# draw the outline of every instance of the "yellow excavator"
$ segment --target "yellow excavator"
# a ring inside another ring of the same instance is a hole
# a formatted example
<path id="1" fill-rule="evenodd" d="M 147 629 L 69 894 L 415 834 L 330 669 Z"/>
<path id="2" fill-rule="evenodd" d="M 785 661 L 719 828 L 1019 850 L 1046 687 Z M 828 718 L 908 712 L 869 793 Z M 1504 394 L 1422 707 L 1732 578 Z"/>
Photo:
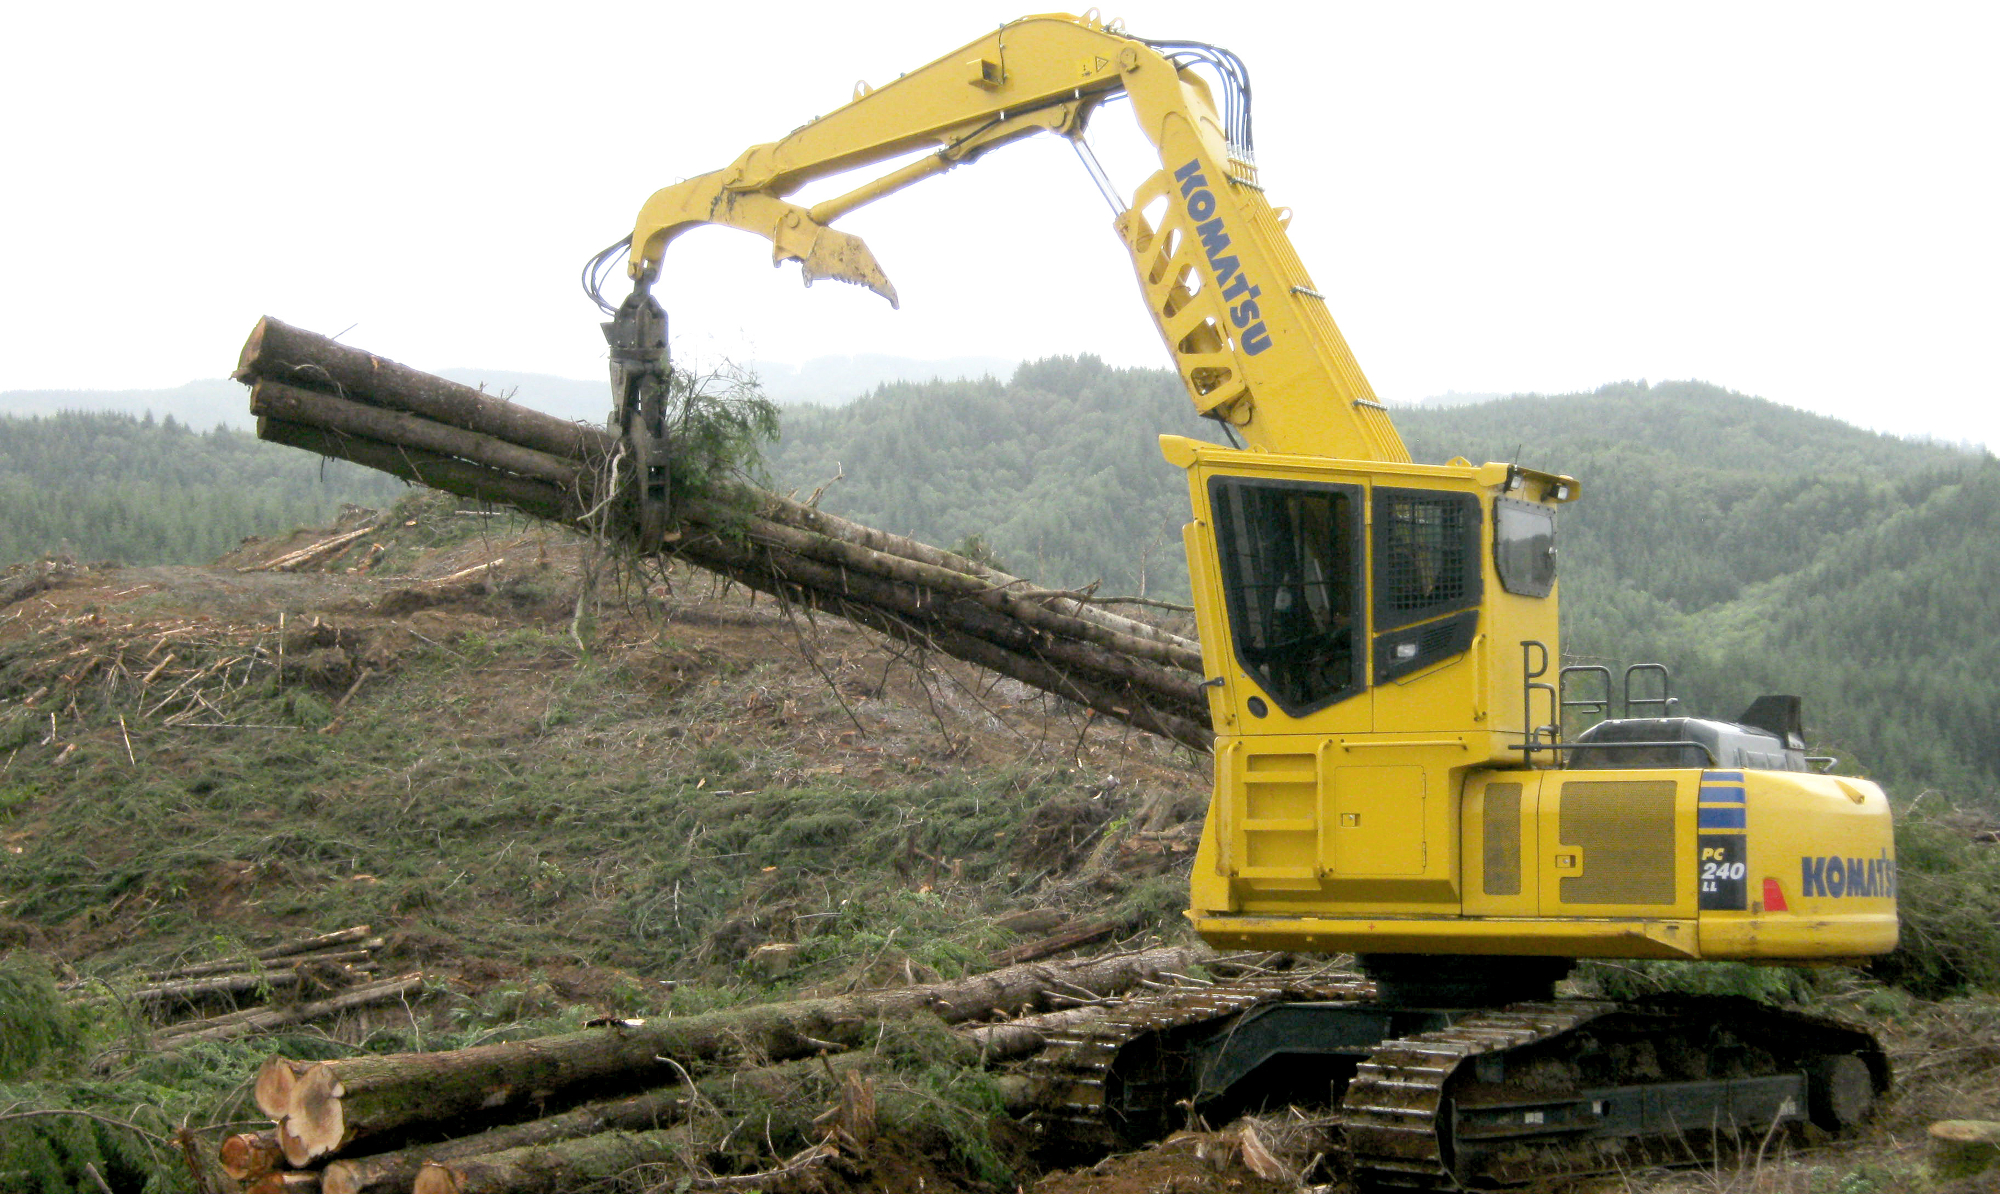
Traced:
<path id="1" fill-rule="evenodd" d="M 1677 1156 L 1701 1133 L 1762 1133 L 1793 1123 L 1836 1132 L 1862 1118 L 1891 1081 L 1883 1051 L 1862 1029 L 1744 1000 L 1685 998 L 1618 1002 L 1554 998 L 1554 986 L 1580 958 L 1716 960 L 1793 965 L 1852 962 L 1892 950 L 1897 938 L 1894 849 L 1885 794 L 1806 755 L 1797 698 L 1763 697 L 1734 722 L 1686 716 L 1657 665 L 1564 667 L 1557 641 L 1557 511 L 1580 495 L 1577 480 L 1505 463 L 1414 464 L 1285 234 L 1290 214 L 1269 204 L 1252 155 L 1249 75 L 1237 57 L 1210 44 L 1140 39 L 1092 13 L 1017 20 L 740 156 L 731 166 L 661 189 L 644 204 L 632 233 L 585 270 L 592 295 L 623 252 L 635 287 L 609 321 L 615 418 L 639 467 L 642 525 L 665 528 L 672 453 L 662 430 L 667 318 L 650 293 L 670 242 L 692 227 L 726 225 L 770 239 L 776 262 L 897 296 L 867 245 L 832 224 L 860 206 L 1034 134 L 1066 136 L 1113 204 L 1143 297 L 1197 411 L 1221 425 L 1234 447 L 1162 435 L 1165 459 L 1187 473 L 1194 517 L 1184 532 L 1215 736 L 1213 794 L 1191 881 L 1190 922 L 1214 946 L 1358 956 L 1362 977 L 1301 1000 L 1253 986 L 1124 1010 L 1052 1048 L 1039 1065 L 1059 1110 L 1043 1117 L 1047 1130 L 1125 1139 L 1164 1127 L 1188 1105 L 1240 1104 L 1261 1093 L 1335 1091 L 1356 1178 L 1374 1189 L 1487 1188 Z M 1128 202 L 1112 188 L 1082 137 L 1094 112 L 1122 96 L 1162 163 Z M 891 172 L 809 207 L 787 198 L 815 180 L 903 159 Z"/>

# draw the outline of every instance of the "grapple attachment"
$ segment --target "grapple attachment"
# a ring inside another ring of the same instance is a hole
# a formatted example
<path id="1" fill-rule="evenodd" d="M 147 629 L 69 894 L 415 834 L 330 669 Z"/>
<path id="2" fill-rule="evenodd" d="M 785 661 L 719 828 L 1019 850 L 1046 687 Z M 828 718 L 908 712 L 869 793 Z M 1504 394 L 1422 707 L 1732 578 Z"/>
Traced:
<path id="1" fill-rule="evenodd" d="M 610 376 L 613 400 L 610 428 L 619 433 L 635 479 L 640 542 L 648 549 L 659 545 L 671 525 L 670 473 L 671 463 L 670 431 L 666 419 L 671 371 L 667 353 L 667 314 L 644 286 L 636 287 L 620 306 L 612 320 L 602 325 L 610 351 Z"/>

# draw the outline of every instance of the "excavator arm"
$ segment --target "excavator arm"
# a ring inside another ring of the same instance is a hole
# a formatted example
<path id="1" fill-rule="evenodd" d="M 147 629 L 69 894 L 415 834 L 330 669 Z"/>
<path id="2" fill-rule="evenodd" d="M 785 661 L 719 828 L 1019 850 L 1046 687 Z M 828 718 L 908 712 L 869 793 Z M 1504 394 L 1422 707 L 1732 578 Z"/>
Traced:
<path id="1" fill-rule="evenodd" d="M 1147 305 L 1199 413 L 1228 424 L 1249 447 L 1267 452 L 1393 462 L 1410 458 L 1286 236 L 1285 218 L 1265 201 L 1251 156 L 1248 78 L 1233 55 L 1196 43 L 1146 42 L 1086 14 L 1025 17 L 874 90 L 858 84 L 851 102 L 774 142 L 752 147 L 728 167 L 659 190 L 642 207 L 630 241 L 630 272 L 639 298 L 659 275 L 667 246 L 681 233 L 701 225 L 726 225 L 770 239 L 776 263 L 799 261 L 807 284 L 825 277 L 862 285 L 896 303 L 897 293 L 864 241 L 831 225 L 854 209 L 1029 135 L 1055 132 L 1078 143 L 1093 112 L 1108 99 L 1123 94 L 1163 163 L 1117 217 L 1117 231 L 1130 252 Z M 835 198 L 807 207 L 787 198 L 815 180 L 925 151 L 923 156 Z M 1224 88 L 1222 111 L 1196 65 L 1215 65 Z M 650 297 L 625 304 L 633 319 L 654 317 Z"/>

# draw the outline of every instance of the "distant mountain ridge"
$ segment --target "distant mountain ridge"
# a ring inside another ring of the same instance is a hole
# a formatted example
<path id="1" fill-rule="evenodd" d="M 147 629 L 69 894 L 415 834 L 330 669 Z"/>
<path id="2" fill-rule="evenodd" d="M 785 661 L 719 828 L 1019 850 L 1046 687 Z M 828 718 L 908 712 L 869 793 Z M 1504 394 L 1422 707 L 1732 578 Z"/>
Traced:
<path id="1" fill-rule="evenodd" d="M 776 362 L 750 362 L 746 367 L 756 374 L 767 396 L 780 403 L 839 405 L 887 383 L 1008 377 L 1020 362 L 1008 358 L 976 356 L 929 360 L 872 354 L 815 358 L 799 365 Z M 114 413 L 161 419 L 171 416 L 179 423 L 204 431 L 221 425 L 245 431 L 253 428 L 244 387 L 226 378 L 200 379 L 172 388 L 116 390 L 50 389 L 0 391 L 0 416 L 35 417 L 70 411 Z M 440 371 L 442 376 L 498 394 L 567 420 L 597 423 L 605 420 L 610 403 L 607 379 L 581 379 L 517 371 L 457 368 Z"/>

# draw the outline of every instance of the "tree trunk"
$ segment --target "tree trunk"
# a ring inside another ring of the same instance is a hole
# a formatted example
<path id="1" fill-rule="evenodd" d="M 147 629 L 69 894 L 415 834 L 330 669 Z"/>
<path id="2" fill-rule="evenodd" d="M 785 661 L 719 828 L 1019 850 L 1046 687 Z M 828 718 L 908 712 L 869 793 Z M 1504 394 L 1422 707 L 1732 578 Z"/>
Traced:
<path id="1" fill-rule="evenodd" d="M 898 639 L 982 666 L 1032 687 L 1081 704 L 1098 712 L 1206 753 L 1214 742 L 1204 706 L 1199 714 L 1180 701 L 1139 685 L 1116 685 L 1085 678 L 1059 665 L 1049 652 L 1021 653 L 959 629 L 877 608 L 863 598 L 844 595 L 838 587 L 826 589 L 801 584 L 798 578 L 805 574 L 824 580 L 823 566 L 794 558 L 773 562 L 742 545 L 706 536 L 679 545 L 680 554 L 691 562 L 762 591 L 827 612 Z"/>
<path id="2" fill-rule="evenodd" d="M 644 1132 L 613 1131 L 542 1146 L 534 1146 L 478 1157 L 426 1163 L 413 1184 L 413 1194 L 565 1194 L 611 1180 L 640 1166 L 667 1164 L 682 1158 L 688 1145 L 685 1134 L 670 1129 Z"/>
<path id="3" fill-rule="evenodd" d="M 993 588 L 1033 594 L 1050 609 L 1099 624 L 1115 631 L 1177 647 L 1199 655 L 1200 643 L 1138 620 L 1127 618 L 1068 596 L 1044 590 L 1022 579 L 916 540 L 891 534 L 853 522 L 780 495 L 759 492 L 759 514 L 771 520 L 894 555 L 978 577 Z"/>
<path id="4" fill-rule="evenodd" d="M 295 1024 L 305 1023 L 355 1008 L 393 1000 L 421 987 L 424 977 L 420 974 L 412 974 L 354 988 L 324 999 L 290 1006 L 262 1008 L 173 1026 L 156 1035 L 156 1047 L 174 1049 L 191 1041 L 227 1039 Z"/>
<path id="5" fill-rule="evenodd" d="M 1095 1006 L 1069 1009 L 1023 1017 L 1001 1023 L 982 1025 L 962 1032 L 979 1050 L 987 1063 L 1023 1056 L 1040 1050 L 1047 1041 L 1048 1034 L 1056 1030 L 1075 1027 L 1101 1017 L 1105 1013 L 1103 1008 Z"/>
<path id="6" fill-rule="evenodd" d="M 322 428 L 329 432 L 421 449 L 539 480 L 581 494 L 589 488 L 594 477 L 582 463 L 424 418 L 270 380 L 258 380 L 251 390 L 252 414 Z"/>
<path id="7" fill-rule="evenodd" d="M 315 1064 L 291 1087 L 285 1100 L 266 1102 L 264 1074 L 258 1082 L 259 1107 L 282 1125 L 281 1141 L 294 1167 L 337 1154 L 360 1141 L 387 1136 L 416 1124 L 478 1114 L 497 1115 L 568 1095 L 595 1083 L 642 1085 L 671 1079 L 684 1067 L 739 1053 L 781 1060 L 843 1049 L 868 1039 L 874 1018 L 899 1018 L 927 1009 L 949 1022 L 1041 1004 L 1051 991 L 1114 994 L 1163 971 L 1182 969 L 1206 954 L 1205 947 L 1185 945 L 1058 966 L 1017 966 L 954 982 L 862 993 L 834 998 L 763 1005 L 629 1026 L 616 1024 L 575 1034 L 440 1053 L 358 1057 Z M 275 1058 L 264 1067 L 266 1075 L 290 1064 Z"/>
<path id="8" fill-rule="evenodd" d="M 235 376 L 240 381 L 263 378 L 364 400 L 486 435 L 557 457 L 580 461 L 608 456 L 616 444 L 604 429 L 568 422 L 289 325 L 268 316 L 261 319 L 244 345 Z"/>
<path id="9" fill-rule="evenodd" d="M 997 965 L 1008 965 L 1039 960 L 1101 939 L 1128 928 L 1132 922 L 1127 918 L 1117 917 L 1086 922 L 1071 922 L 1050 936 L 991 954 L 991 961 Z"/>
<path id="10" fill-rule="evenodd" d="M 578 511 L 573 500 L 560 488 L 543 481 L 518 477 L 441 454 L 336 433 L 312 426 L 271 418 L 258 419 L 258 438 L 357 463 L 418 483 L 480 501 L 511 505 L 535 517 L 569 523 Z"/>
<path id="11" fill-rule="evenodd" d="M 131 1002 L 151 1004 L 174 1002 L 191 1002 L 210 997 L 238 994 L 267 988 L 274 989 L 295 986 L 300 982 L 299 974 L 291 970 L 273 970 L 201 978 L 141 987 L 114 996 Z M 100 1002 L 115 997 L 110 995 L 90 995 L 82 1002 Z"/>
<path id="12" fill-rule="evenodd" d="M 1203 672 L 1199 652 L 1123 633 L 1093 621 L 1061 613 L 993 586 L 976 576 L 790 527 L 761 517 L 740 520 L 750 538 L 807 558 L 966 598 L 1024 625 L 1105 648 L 1124 656 L 1199 675 Z M 686 510 L 694 519 L 718 528 L 726 527 L 731 513 L 701 502 Z M 1191 693 L 1195 682 L 1187 682 Z"/>
<path id="13" fill-rule="evenodd" d="M 646 1131 L 678 1123 L 684 1117 L 689 1094 L 676 1087 L 611 1102 L 589 1104 L 565 1113 L 430 1145 L 331 1163 L 323 1172 L 322 1190 L 327 1194 L 405 1194 L 425 1163 L 483 1156 L 611 1131 Z"/>

